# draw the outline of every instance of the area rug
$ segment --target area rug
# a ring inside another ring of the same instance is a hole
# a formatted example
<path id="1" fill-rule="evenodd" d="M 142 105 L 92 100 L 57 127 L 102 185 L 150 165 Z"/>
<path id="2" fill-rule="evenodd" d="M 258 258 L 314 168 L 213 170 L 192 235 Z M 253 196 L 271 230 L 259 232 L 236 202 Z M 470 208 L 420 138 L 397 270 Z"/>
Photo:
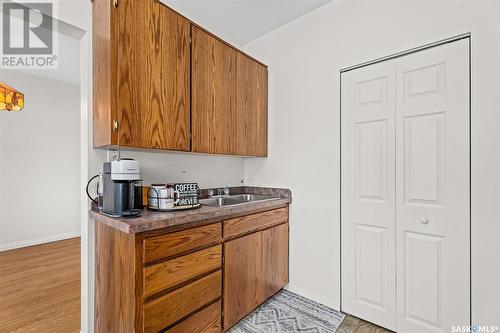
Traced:
<path id="1" fill-rule="evenodd" d="M 344 319 L 345 315 L 328 307 L 300 296 L 289 291 L 283 290 L 277 294 L 245 318 L 228 332 L 233 333 L 293 333 L 297 332 L 316 333 L 335 333 Z"/>

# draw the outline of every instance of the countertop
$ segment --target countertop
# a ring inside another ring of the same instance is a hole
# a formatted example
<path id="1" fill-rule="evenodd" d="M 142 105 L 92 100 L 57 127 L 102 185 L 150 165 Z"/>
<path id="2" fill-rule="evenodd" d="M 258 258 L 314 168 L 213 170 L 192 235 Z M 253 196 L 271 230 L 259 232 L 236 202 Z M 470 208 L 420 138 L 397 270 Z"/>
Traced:
<path id="1" fill-rule="evenodd" d="M 90 211 L 89 216 L 98 223 L 103 223 L 122 232 L 132 234 L 155 231 L 161 229 L 164 231 L 175 231 L 213 223 L 227 219 L 274 209 L 287 206 L 292 200 L 291 191 L 287 189 L 252 187 L 243 186 L 231 188 L 231 194 L 239 194 L 243 193 L 268 195 L 278 197 L 279 199 L 264 201 L 258 201 L 239 205 L 219 207 L 215 207 L 202 205 L 200 208 L 189 210 L 174 212 L 158 212 L 145 209 L 139 216 L 131 218 L 114 218 L 101 214 L 96 208 Z M 202 190 L 201 198 L 205 197 L 206 190 Z"/>

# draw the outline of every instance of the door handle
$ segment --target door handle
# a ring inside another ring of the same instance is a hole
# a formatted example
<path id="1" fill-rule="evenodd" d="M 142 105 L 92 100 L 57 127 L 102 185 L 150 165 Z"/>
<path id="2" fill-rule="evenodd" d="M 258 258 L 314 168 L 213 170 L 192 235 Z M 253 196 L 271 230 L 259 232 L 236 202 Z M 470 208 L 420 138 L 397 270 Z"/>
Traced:
<path id="1" fill-rule="evenodd" d="M 428 224 L 430 221 L 428 217 L 422 217 L 420 220 L 421 223 L 424 224 Z"/>

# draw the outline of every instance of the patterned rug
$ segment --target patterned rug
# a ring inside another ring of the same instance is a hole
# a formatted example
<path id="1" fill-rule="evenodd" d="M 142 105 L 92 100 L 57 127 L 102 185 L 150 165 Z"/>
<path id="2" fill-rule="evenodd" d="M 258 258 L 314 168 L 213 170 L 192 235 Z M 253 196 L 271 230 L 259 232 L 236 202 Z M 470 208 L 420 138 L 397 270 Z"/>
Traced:
<path id="1" fill-rule="evenodd" d="M 227 332 L 232 333 L 293 333 L 297 332 L 316 333 L 332 333 L 336 332 L 343 320 L 345 315 L 328 307 L 305 298 L 288 291 L 284 290 L 277 294 Z"/>

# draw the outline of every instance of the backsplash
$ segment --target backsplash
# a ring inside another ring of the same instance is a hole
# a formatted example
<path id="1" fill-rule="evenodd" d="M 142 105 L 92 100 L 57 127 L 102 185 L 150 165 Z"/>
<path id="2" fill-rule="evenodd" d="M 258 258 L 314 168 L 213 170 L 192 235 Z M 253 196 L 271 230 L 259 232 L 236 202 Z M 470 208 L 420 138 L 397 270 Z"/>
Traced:
<path id="1" fill-rule="evenodd" d="M 290 189 L 280 188 L 272 188 L 249 186 L 235 186 L 230 188 L 230 195 L 245 194 L 257 194 L 275 197 L 288 198 L 292 199 L 292 195 Z M 214 188 L 202 188 L 200 191 L 200 198 L 208 198 L 208 190 L 213 189 L 215 194 L 220 187 Z"/>
<path id="2" fill-rule="evenodd" d="M 132 158 L 139 161 L 141 170 L 141 176 L 145 185 L 149 185 L 153 183 L 166 183 L 195 182 L 199 184 L 200 188 L 220 187 L 227 186 L 231 187 L 236 186 L 241 186 L 244 175 L 244 159 L 239 157 L 218 156 L 212 155 L 190 154 L 172 152 L 138 151 L 127 151 L 123 150 L 119 155 L 123 158 Z"/>

